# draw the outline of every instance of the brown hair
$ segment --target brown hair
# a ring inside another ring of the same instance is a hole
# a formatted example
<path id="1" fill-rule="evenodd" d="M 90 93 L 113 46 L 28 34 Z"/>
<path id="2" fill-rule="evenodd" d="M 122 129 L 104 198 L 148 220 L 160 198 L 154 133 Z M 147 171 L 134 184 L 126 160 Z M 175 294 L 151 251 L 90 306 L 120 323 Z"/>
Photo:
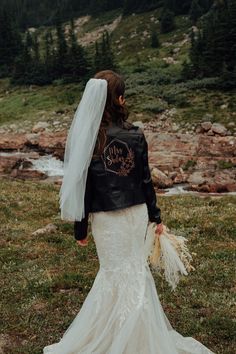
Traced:
<path id="1" fill-rule="evenodd" d="M 125 105 L 121 106 L 118 100 L 119 96 L 124 96 L 125 88 L 125 84 L 124 80 L 121 75 L 111 70 L 105 70 L 99 72 L 95 74 L 94 78 L 100 79 L 104 79 L 108 82 L 107 89 L 107 97 L 104 111 L 101 123 L 98 134 L 98 136 L 95 147 L 93 157 L 99 156 L 102 152 L 106 143 L 106 128 L 113 122 L 120 126 L 127 129 L 130 125 L 126 120 L 127 120 L 129 113 Z"/>

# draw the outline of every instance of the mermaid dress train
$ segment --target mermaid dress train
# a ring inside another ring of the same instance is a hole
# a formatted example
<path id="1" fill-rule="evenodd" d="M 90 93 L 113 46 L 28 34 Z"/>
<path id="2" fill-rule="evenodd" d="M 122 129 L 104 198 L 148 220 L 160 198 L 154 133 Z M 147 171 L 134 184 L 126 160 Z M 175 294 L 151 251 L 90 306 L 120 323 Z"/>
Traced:
<path id="1" fill-rule="evenodd" d="M 145 244 L 145 238 L 148 222 L 147 205 L 143 203 L 119 210 L 91 213 L 91 220 L 92 233 L 95 241 L 100 267 L 93 284 L 79 312 L 58 342 L 47 346 L 43 350 L 43 354 L 215 354 L 192 337 L 185 337 L 173 329 L 162 308 L 156 289 L 153 277 L 146 259 Z"/>

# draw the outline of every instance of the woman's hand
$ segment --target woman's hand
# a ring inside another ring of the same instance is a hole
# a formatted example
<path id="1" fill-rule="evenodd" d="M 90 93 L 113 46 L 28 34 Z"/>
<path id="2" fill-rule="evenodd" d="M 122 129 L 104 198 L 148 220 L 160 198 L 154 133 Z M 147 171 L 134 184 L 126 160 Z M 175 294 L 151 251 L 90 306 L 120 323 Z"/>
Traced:
<path id="1" fill-rule="evenodd" d="M 160 235 L 163 231 L 163 223 L 159 223 L 159 225 L 158 223 L 155 231 L 155 233 L 157 236 L 161 236 Z"/>
<path id="2" fill-rule="evenodd" d="M 84 238 L 86 239 L 78 240 L 76 241 L 78 245 L 82 246 L 83 247 L 88 245 L 88 237 Z"/>

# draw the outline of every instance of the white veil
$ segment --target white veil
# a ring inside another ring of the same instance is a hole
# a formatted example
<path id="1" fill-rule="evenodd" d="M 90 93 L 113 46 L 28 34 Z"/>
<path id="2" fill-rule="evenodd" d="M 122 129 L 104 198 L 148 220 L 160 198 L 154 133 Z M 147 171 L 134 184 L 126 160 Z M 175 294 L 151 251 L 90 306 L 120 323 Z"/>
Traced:
<path id="1" fill-rule="evenodd" d="M 60 198 L 61 219 L 73 221 L 81 221 L 85 214 L 84 211 L 84 200 L 87 176 L 88 168 L 90 164 L 97 137 L 106 102 L 107 94 L 107 81 L 104 79 L 99 79 L 91 78 L 87 83 L 81 100 L 76 110 L 67 138 L 64 157 L 64 176 L 59 194 Z"/>

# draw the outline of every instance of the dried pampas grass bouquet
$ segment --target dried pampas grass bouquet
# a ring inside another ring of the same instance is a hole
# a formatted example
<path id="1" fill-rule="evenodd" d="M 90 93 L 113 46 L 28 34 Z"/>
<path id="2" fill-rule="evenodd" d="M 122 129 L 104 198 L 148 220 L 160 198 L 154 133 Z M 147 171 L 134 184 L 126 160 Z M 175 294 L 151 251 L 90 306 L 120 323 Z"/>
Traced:
<path id="1" fill-rule="evenodd" d="M 164 275 L 165 279 L 174 291 L 179 281 L 181 275 L 188 275 L 188 271 L 189 272 L 195 269 L 191 264 L 192 260 L 193 260 L 192 255 L 188 249 L 186 242 L 188 241 L 184 236 L 180 235 L 176 235 L 165 225 L 163 225 L 163 232 L 159 236 L 155 234 L 156 223 L 149 223 L 147 230 L 145 241 L 146 253 L 147 259 L 152 269 Z"/>

